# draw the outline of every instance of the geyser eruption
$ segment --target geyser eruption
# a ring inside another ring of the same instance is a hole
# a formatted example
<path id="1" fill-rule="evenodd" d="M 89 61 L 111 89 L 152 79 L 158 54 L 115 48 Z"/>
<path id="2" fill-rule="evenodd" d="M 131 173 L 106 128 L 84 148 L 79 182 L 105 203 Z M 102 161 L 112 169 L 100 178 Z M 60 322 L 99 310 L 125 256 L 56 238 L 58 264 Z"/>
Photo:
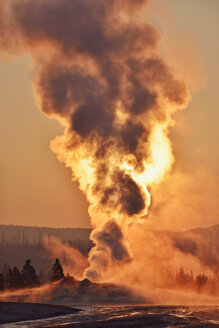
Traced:
<path id="1" fill-rule="evenodd" d="M 154 183 L 159 183 L 173 163 L 171 144 L 168 138 L 168 128 L 173 124 L 172 115 L 177 109 L 185 107 L 188 100 L 188 92 L 184 83 L 176 78 L 172 70 L 159 56 L 158 44 L 160 37 L 158 32 L 146 22 L 142 13 L 147 1 L 142 0 L 0 0 L 0 48 L 14 55 L 29 53 L 33 56 L 35 77 L 33 83 L 38 105 L 47 116 L 58 119 L 65 128 L 64 135 L 56 137 L 51 143 L 51 147 L 61 161 L 72 169 L 73 179 L 78 181 L 81 190 L 85 194 L 90 205 L 89 212 L 93 229 L 91 237 L 95 244 L 89 255 L 89 266 L 84 273 L 86 277 L 97 280 L 101 278 L 106 270 L 112 266 L 124 264 L 131 260 L 131 251 L 126 241 L 126 236 L 129 224 L 145 217 L 150 203 L 150 195 L 147 188 Z"/>

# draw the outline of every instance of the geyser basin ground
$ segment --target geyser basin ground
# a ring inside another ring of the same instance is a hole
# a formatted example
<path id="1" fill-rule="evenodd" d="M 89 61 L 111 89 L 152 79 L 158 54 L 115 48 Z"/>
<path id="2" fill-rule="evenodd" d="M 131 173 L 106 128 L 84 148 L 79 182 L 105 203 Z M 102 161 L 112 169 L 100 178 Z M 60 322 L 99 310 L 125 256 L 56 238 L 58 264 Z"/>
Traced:
<path id="1" fill-rule="evenodd" d="M 10 323 L 15 322 L 27 320 L 34 320 L 47 318 L 61 316 L 78 312 L 81 310 L 60 305 L 41 304 L 33 303 L 29 303 L 7 302 L 0 302 L 0 324 Z"/>
<path id="2" fill-rule="evenodd" d="M 1 328 L 47 328 L 51 327 L 66 328 L 124 328 L 171 328 L 190 328 L 194 327 L 205 328 L 210 328 L 219 327 L 219 307 L 215 306 L 136 306 L 108 306 L 88 307 L 84 307 L 83 310 L 74 314 L 70 314 L 59 317 L 42 320 L 20 322 L 8 325 L 2 325 Z"/>
<path id="3" fill-rule="evenodd" d="M 196 327 L 202 328 L 219 327 L 219 306 L 209 305 L 195 305 L 191 306 L 181 305 L 170 306 L 170 305 L 138 305 L 139 301 L 146 303 L 146 300 L 136 296 L 126 289 L 110 284 L 99 284 L 93 283 L 86 279 L 82 281 L 78 281 L 72 278 L 68 278 L 54 285 L 48 285 L 30 290 L 25 290 L 3 294 L 1 300 L 14 300 L 34 302 L 50 302 L 54 304 L 65 304 L 69 307 L 64 306 L 28 303 L 0 303 L 0 318 L 6 320 L 0 322 L 0 328 L 47 328 L 52 327 L 67 328 L 108 328 L 114 327 L 124 328 L 142 328 L 147 327 L 160 328 L 169 327 L 173 328 Z M 174 293 L 166 290 L 162 292 L 166 294 L 166 304 L 176 296 L 179 304 L 184 301 L 184 304 L 211 304 L 216 303 L 219 299 L 198 294 Z M 148 292 L 151 296 L 163 291 L 152 289 Z M 12 322 L 9 324 L 1 324 L 1 322 Z M 81 309 L 80 311 L 74 308 L 77 307 Z"/>

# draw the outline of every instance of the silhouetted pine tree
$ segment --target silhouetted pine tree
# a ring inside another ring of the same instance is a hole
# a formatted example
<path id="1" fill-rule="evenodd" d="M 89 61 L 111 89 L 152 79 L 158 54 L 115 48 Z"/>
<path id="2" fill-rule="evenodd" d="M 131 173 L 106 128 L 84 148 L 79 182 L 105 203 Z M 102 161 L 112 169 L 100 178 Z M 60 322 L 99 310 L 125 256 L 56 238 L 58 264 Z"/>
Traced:
<path id="1" fill-rule="evenodd" d="M 22 270 L 23 279 L 23 283 L 24 287 L 32 287 L 37 286 L 39 285 L 39 281 L 38 277 L 34 268 L 31 264 L 31 260 L 29 259 L 27 260 L 26 260 Z"/>
<path id="2" fill-rule="evenodd" d="M 23 286 L 23 276 L 17 267 L 15 266 L 12 271 L 13 271 L 14 289 L 15 288 L 22 288 Z"/>
<path id="3" fill-rule="evenodd" d="M 196 276 L 196 283 L 199 291 L 206 283 L 207 283 L 209 279 L 207 275 L 203 274 L 200 274 Z"/>
<path id="4" fill-rule="evenodd" d="M 49 275 L 50 281 L 54 282 L 60 280 L 64 278 L 64 275 L 62 266 L 59 261 L 59 259 L 56 259 L 56 260 L 52 267 Z"/>
<path id="5" fill-rule="evenodd" d="M 186 275 L 183 267 L 181 266 L 179 270 L 176 274 L 176 283 L 179 285 L 184 285 L 187 281 L 187 275 Z"/>
<path id="6" fill-rule="evenodd" d="M 2 273 L 0 273 L 0 291 L 2 291 L 3 290 L 5 286 L 4 287 L 5 284 L 4 277 Z"/>
<path id="7" fill-rule="evenodd" d="M 5 283 L 6 281 L 6 287 L 10 289 L 18 289 L 23 287 L 23 277 L 21 273 L 20 272 L 17 267 L 12 268 L 14 269 L 9 269 L 9 271 L 7 275 L 6 276 Z"/>

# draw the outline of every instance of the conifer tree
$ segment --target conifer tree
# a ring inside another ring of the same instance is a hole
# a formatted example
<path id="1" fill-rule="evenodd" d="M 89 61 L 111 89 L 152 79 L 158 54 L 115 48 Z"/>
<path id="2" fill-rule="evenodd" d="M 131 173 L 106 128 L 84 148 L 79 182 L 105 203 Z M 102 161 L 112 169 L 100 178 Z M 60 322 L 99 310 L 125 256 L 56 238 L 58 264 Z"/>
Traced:
<path id="1" fill-rule="evenodd" d="M 3 290 L 5 286 L 3 285 L 5 285 L 5 281 L 4 277 L 2 273 L 0 273 L 0 291 L 2 291 Z"/>
<path id="2" fill-rule="evenodd" d="M 209 277 L 204 274 L 200 274 L 196 276 L 196 282 L 198 289 L 199 289 L 205 285 L 208 281 L 209 279 L 207 278 Z"/>
<path id="3" fill-rule="evenodd" d="M 64 278 L 64 275 L 62 265 L 60 263 L 58 258 L 57 258 L 51 269 L 49 276 L 50 276 L 50 281 L 54 282 L 60 280 Z"/>
<path id="4" fill-rule="evenodd" d="M 39 281 L 38 277 L 34 268 L 31 264 L 31 260 L 29 259 L 27 260 L 26 260 L 22 270 L 23 279 L 24 287 L 33 287 L 39 285 Z"/>
<path id="5" fill-rule="evenodd" d="M 176 275 L 176 283 L 180 285 L 182 285 L 186 284 L 187 280 L 187 276 L 185 272 L 183 267 L 181 266 L 179 270 Z"/>
<path id="6" fill-rule="evenodd" d="M 14 286 L 12 287 L 17 288 L 22 288 L 23 286 L 23 276 L 19 270 L 15 265 L 12 271 L 13 273 L 13 284 Z"/>
<path id="7" fill-rule="evenodd" d="M 24 287 L 23 286 L 23 277 L 22 275 L 16 266 L 12 269 L 9 269 L 7 276 L 6 274 L 5 282 L 6 288 L 12 289 L 16 289 Z"/>

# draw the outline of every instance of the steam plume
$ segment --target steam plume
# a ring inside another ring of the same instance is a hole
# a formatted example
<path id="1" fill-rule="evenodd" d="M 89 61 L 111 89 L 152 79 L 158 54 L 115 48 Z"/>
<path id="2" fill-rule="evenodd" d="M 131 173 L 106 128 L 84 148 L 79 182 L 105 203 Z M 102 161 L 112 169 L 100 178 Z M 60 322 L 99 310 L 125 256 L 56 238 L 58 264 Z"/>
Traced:
<path id="1" fill-rule="evenodd" d="M 65 133 L 52 141 L 51 147 L 61 161 L 73 171 L 73 179 L 78 181 L 81 190 L 85 193 L 90 204 L 89 212 L 93 229 L 91 236 L 96 245 L 92 250 L 89 258 L 90 266 L 85 272 L 86 276 L 93 279 L 99 279 L 110 266 L 127 263 L 132 258 L 126 239 L 128 225 L 146 216 L 150 203 L 150 196 L 148 186 L 159 182 L 170 169 L 173 162 L 171 144 L 168 138 L 168 128 L 173 124 L 172 115 L 177 109 L 185 107 L 188 100 L 188 92 L 183 82 L 178 80 L 172 71 L 159 56 L 158 44 L 160 37 L 157 31 L 145 22 L 141 14 L 147 1 L 141 0 L 0 0 L 0 27 L 2 32 L 0 36 L 0 48 L 12 54 L 31 53 L 35 63 L 34 87 L 38 103 L 42 111 L 50 117 L 58 119 L 65 128 Z"/>
<path id="2" fill-rule="evenodd" d="M 62 242 L 61 240 L 55 237 L 48 236 L 44 236 L 43 242 L 44 246 L 47 250 L 52 256 L 53 258 L 57 257 L 60 259 L 63 266 L 64 272 L 69 273 L 75 277 L 77 279 L 82 279 L 84 270 L 85 270 L 88 265 L 87 261 L 87 257 L 83 256 L 79 250 L 73 247 L 72 247 L 67 243 Z"/>

